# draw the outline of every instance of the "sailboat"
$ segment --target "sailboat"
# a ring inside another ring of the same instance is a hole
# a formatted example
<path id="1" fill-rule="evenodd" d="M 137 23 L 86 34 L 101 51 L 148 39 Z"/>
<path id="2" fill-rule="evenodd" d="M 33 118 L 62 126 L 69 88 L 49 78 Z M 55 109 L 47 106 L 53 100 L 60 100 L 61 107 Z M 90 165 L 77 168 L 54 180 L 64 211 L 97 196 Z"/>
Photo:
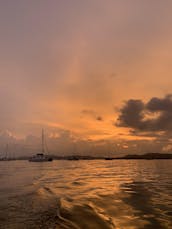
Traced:
<path id="1" fill-rule="evenodd" d="M 4 156 L 0 158 L 0 161 L 9 161 L 10 159 L 8 156 L 8 143 L 6 146 L 5 155 Z"/>
<path id="2" fill-rule="evenodd" d="M 29 161 L 30 162 L 49 162 L 53 161 L 53 158 L 47 155 L 45 155 L 46 150 L 45 149 L 45 143 L 44 130 L 42 130 L 42 152 L 40 153 L 38 153 L 30 158 Z"/>

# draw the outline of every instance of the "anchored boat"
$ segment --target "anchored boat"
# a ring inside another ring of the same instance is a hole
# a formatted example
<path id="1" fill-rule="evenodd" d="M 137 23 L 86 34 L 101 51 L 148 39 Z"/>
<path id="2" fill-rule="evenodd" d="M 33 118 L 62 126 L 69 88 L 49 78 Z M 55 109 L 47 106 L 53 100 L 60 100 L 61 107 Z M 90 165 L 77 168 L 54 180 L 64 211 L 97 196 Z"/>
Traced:
<path id="1" fill-rule="evenodd" d="M 29 161 L 30 162 L 48 162 L 53 161 L 53 158 L 45 154 L 46 150 L 45 149 L 45 143 L 44 130 L 42 130 L 42 153 L 38 153 L 30 158 Z"/>

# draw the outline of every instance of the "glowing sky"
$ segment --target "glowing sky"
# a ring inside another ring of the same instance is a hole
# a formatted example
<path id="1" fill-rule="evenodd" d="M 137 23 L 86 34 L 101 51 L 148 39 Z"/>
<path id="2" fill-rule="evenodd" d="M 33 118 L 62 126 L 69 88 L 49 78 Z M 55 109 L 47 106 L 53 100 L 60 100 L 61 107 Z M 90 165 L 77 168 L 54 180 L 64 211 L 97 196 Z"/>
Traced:
<path id="1" fill-rule="evenodd" d="M 22 137 L 29 134 L 39 134 L 41 127 L 57 132 L 61 130 L 67 130 L 85 139 L 103 139 L 114 137 L 118 138 L 122 136 L 127 139 L 133 136 L 123 127 L 118 127 L 114 124 L 119 114 L 119 109 L 123 106 L 123 102 L 132 99 L 140 99 L 146 103 L 153 97 L 161 98 L 172 92 L 172 28 L 172 16 L 171 12 L 172 2 L 167 0 L 91 0 L 36 0 L 0 0 L 0 29 L 1 33 L 0 46 L 0 105 L 1 109 L 0 116 L 0 124 L 1 132 L 8 130 L 18 137 Z"/>

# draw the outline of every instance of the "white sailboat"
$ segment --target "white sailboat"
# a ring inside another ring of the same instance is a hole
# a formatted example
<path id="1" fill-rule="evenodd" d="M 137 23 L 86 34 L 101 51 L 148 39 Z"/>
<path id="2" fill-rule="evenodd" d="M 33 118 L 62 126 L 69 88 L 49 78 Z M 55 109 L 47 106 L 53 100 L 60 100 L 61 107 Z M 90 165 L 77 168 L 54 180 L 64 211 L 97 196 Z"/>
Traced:
<path id="1" fill-rule="evenodd" d="M 53 158 L 45 154 L 46 152 L 45 147 L 45 143 L 44 130 L 42 130 L 42 152 L 40 153 L 38 153 L 30 158 L 29 161 L 30 162 L 48 162 L 53 161 Z"/>

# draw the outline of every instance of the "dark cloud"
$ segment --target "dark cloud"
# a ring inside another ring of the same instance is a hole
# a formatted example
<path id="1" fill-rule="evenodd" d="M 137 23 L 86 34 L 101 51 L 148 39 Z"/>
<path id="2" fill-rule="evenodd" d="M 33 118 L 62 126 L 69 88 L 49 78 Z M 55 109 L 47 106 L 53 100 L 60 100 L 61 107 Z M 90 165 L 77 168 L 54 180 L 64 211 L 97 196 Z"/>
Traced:
<path id="1" fill-rule="evenodd" d="M 101 116 L 97 116 L 96 120 L 99 121 L 103 121 L 103 118 Z"/>
<path id="2" fill-rule="evenodd" d="M 97 114 L 97 112 L 93 110 L 89 109 L 85 109 L 81 111 L 81 115 L 84 116 L 90 117 L 98 121 L 103 121 L 103 117 Z"/>
<path id="3" fill-rule="evenodd" d="M 172 132 L 172 95 L 168 95 L 163 98 L 158 98 L 156 97 L 152 98 L 146 103 L 140 100 L 128 100 L 125 104 L 120 110 L 120 114 L 117 121 L 117 126 L 126 127 L 131 128 L 133 133 L 146 132 L 154 132 L 159 131 L 167 133 L 168 132 Z"/>
<path id="4" fill-rule="evenodd" d="M 149 111 L 154 112 L 164 111 L 167 112 L 172 112 L 172 94 L 168 94 L 170 95 L 166 95 L 165 98 L 160 98 L 154 97 L 151 99 L 150 100 L 146 105 L 146 107 Z"/>
<path id="5" fill-rule="evenodd" d="M 119 123 L 118 124 L 119 126 L 130 127 L 137 128 L 141 128 L 140 124 L 141 125 L 142 124 L 141 121 L 143 118 L 142 112 L 144 108 L 144 103 L 140 100 L 129 100 L 125 103 L 124 107 L 122 107 L 120 111 L 121 113 L 118 119 Z"/>

